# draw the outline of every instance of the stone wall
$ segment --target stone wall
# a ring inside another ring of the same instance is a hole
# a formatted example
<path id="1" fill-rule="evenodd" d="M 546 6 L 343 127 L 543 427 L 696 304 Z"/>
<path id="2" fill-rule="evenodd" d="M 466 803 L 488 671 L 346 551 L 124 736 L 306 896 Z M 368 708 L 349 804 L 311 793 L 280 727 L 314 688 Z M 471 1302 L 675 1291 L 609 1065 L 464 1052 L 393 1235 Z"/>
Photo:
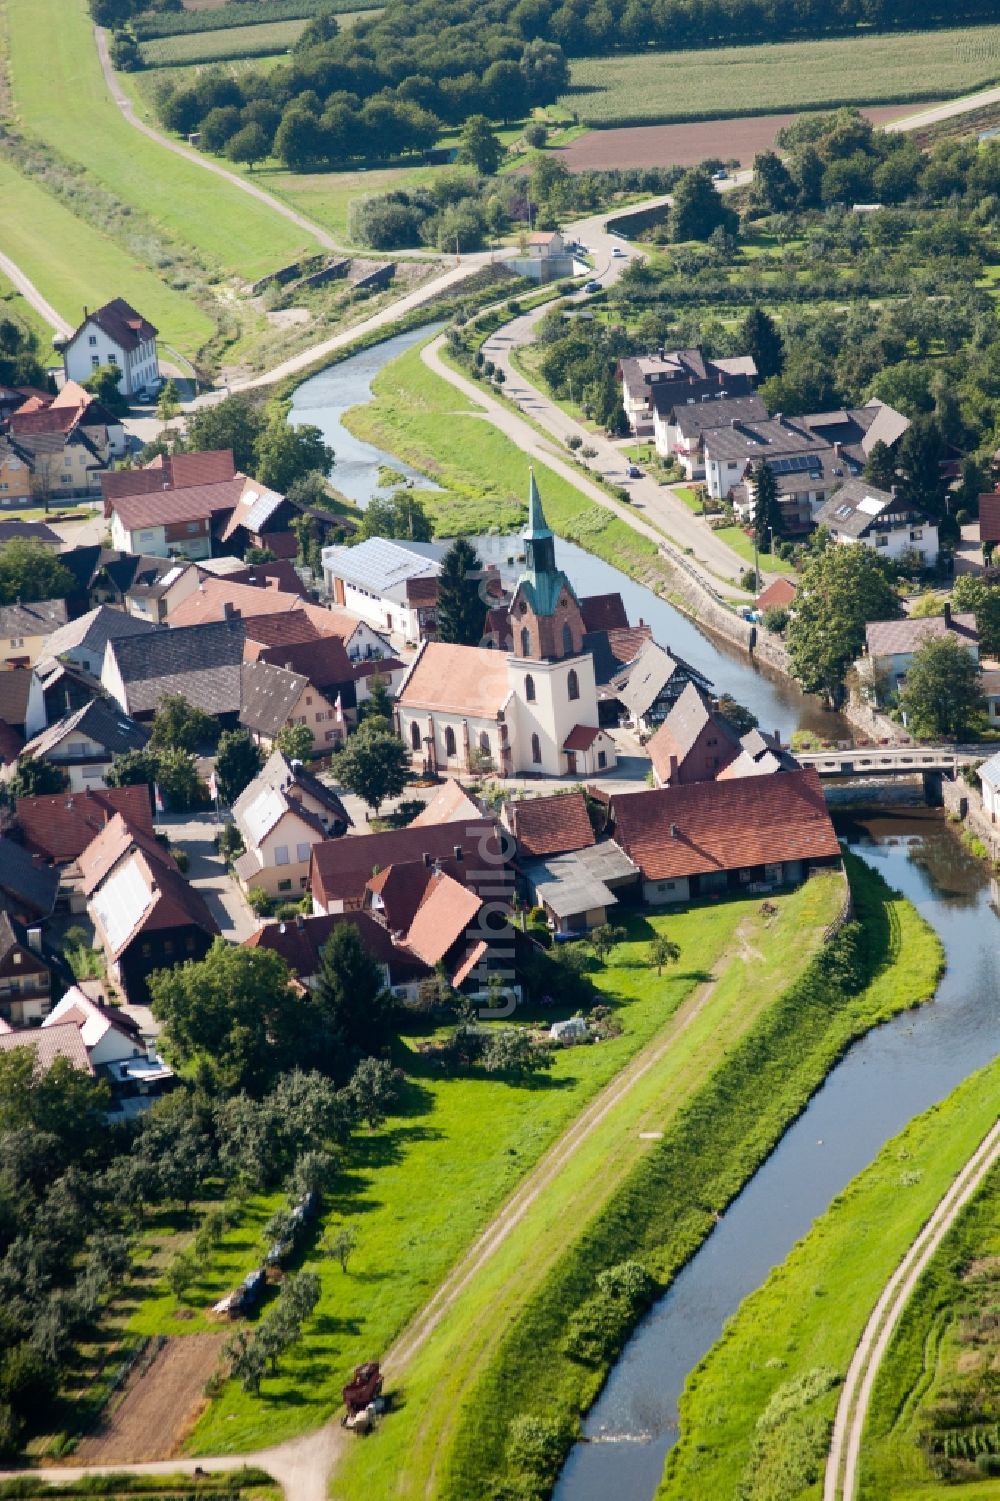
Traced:
<path id="1" fill-rule="evenodd" d="M 1000 825 L 993 824 L 984 809 L 982 797 L 978 787 L 971 787 L 961 776 L 952 781 L 943 780 L 943 804 L 947 813 L 963 822 L 966 829 L 985 844 L 993 861 L 1000 860 Z"/>
<path id="2" fill-rule="evenodd" d="M 787 650 L 780 638 L 762 627 L 746 620 L 714 591 L 681 553 L 661 543 L 660 552 L 671 564 L 672 571 L 671 586 L 688 614 L 699 623 L 745 651 L 757 661 L 791 677 L 791 665 Z"/>

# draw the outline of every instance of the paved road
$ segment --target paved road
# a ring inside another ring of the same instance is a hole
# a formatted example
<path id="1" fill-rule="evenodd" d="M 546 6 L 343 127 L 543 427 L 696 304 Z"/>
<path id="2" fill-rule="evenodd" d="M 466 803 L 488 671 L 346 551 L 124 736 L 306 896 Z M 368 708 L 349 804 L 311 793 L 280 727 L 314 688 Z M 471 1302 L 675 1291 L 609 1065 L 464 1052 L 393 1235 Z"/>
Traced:
<path id="1" fill-rule="evenodd" d="M 239 943 L 256 931 L 258 923 L 247 903 L 238 884 L 215 847 L 214 841 L 219 825 L 213 812 L 191 815 L 158 815 L 157 827 L 169 835 L 170 841 L 185 850 L 189 858 L 188 878 L 192 886 L 199 890 L 218 925 L 222 936 L 232 942 Z"/>
<path id="2" fill-rule="evenodd" d="M 951 1226 L 1000 1158 L 1000 1123 L 995 1125 L 951 1185 L 901 1261 L 874 1308 L 848 1370 L 838 1406 L 824 1480 L 823 1501 L 854 1501 L 862 1436 L 874 1383 L 898 1322 L 921 1277 Z"/>
<path id="3" fill-rule="evenodd" d="M 55 333 L 67 337 L 73 332 L 73 328 L 52 306 L 42 295 L 33 283 L 11 258 L 0 252 L 0 269 Z"/>
<path id="4" fill-rule="evenodd" d="M 988 105 L 1000 103 L 1000 88 L 995 87 L 940 104 L 885 124 L 882 128 L 888 132 L 898 133 L 919 130 L 940 122 L 978 109 Z"/>

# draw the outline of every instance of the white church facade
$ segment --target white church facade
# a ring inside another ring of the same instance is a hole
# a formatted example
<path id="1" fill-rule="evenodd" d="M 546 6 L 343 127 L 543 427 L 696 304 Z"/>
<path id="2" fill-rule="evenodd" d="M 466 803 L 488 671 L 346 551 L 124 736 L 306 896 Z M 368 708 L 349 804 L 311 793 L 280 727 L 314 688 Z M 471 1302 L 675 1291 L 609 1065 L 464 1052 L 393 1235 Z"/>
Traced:
<path id="1" fill-rule="evenodd" d="M 533 474 L 530 485 L 528 525 L 523 535 L 526 562 L 509 607 L 512 653 L 425 640 L 401 685 L 396 704 L 399 732 L 410 751 L 415 769 L 429 773 L 467 773 L 490 769 L 500 775 L 597 775 L 615 767 L 615 744 L 599 723 L 594 661 L 583 647 L 584 623 L 578 598 L 567 576 L 555 566 L 554 537 L 546 524 Z"/>

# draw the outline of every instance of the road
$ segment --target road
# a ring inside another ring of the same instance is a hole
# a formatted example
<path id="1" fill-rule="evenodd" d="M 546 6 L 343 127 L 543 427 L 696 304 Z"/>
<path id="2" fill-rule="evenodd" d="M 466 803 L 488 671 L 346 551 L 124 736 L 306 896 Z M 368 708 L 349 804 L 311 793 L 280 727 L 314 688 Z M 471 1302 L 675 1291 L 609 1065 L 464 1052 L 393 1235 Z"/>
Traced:
<path id="1" fill-rule="evenodd" d="M 73 328 L 52 306 L 43 296 L 27 276 L 10 257 L 0 252 L 0 269 L 25 299 L 39 314 L 56 335 L 67 337 L 73 332 Z"/>
<path id="2" fill-rule="evenodd" d="M 885 124 L 882 128 L 888 132 L 896 133 L 920 130 L 932 125 L 981 108 L 990 105 L 1000 103 L 1000 88 L 996 87 L 943 103 Z"/>
<path id="3" fill-rule="evenodd" d="M 904 1256 L 876 1304 L 849 1367 L 838 1405 L 824 1480 L 823 1501 L 855 1501 L 861 1443 L 875 1380 L 897 1325 L 923 1273 L 953 1223 L 1000 1159 L 1000 1123 L 996 1124 L 964 1166 Z"/>

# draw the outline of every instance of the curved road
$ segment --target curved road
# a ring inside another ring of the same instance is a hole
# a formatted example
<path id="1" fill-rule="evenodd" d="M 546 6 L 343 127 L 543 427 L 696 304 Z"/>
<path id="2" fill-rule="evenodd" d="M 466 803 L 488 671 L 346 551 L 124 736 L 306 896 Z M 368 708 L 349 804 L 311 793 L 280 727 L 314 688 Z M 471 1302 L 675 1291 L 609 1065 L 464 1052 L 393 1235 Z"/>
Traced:
<path id="1" fill-rule="evenodd" d="M 1000 1125 L 998 1121 L 962 1169 L 906 1253 L 875 1306 L 848 1369 L 837 1410 L 824 1481 L 823 1501 L 855 1501 L 861 1443 L 874 1383 L 897 1324 L 921 1276 L 962 1209 L 968 1204 L 1000 1157 Z"/>
<path id="2" fill-rule="evenodd" d="M 72 327 L 53 307 L 43 296 L 17 264 L 7 255 L 0 253 L 0 269 L 12 283 L 17 290 L 36 311 L 56 334 L 68 337 L 73 331 Z"/>

